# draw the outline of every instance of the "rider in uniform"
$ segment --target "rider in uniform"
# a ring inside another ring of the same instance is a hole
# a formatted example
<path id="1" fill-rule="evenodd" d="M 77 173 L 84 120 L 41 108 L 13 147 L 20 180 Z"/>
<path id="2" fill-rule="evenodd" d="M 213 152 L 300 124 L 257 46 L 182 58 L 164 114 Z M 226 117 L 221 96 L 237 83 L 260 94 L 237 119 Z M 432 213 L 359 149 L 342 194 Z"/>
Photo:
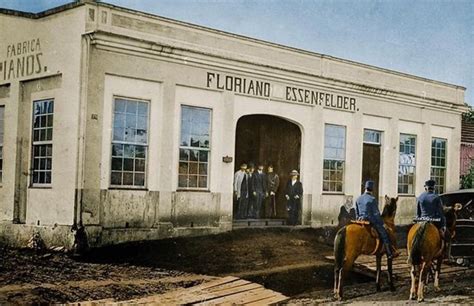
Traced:
<path id="1" fill-rule="evenodd" d="M 372 193 L 374 186 L 374 182 L 369 180 L 365 184 L 365 191 L 356 201 L 356 219 L 362 221 L 369 221 L 378 233 L 380 238 L 383 243 L 385 250 L 387 254 L 387 258 L 393 258 L 398 256 L 399 254 L 396 249 L 392 245 L 388 234 L 384 226 L 384 223 L 382 218 L 378 207 L 378 203 Z M 393 253 L 391 252 L 393 247 Z"/>
<path id="2" fill-rule="evenodd" d="M 429 220 L 437 219 L 440 221 L 434 221 L 433 224 L 440 230 L 440 234 L 443 239 L 450 235 L 446 235 L 446 219 L 444 214 L 443 207 L 440 197 L 434 192 L 436 182 L 433 180 L 429 180 L 424 183 L 425 191 L 418 197 L 417 202 L 417 212 L 416 219 L 421 221 L 424 220 L 430 221 Z"/>

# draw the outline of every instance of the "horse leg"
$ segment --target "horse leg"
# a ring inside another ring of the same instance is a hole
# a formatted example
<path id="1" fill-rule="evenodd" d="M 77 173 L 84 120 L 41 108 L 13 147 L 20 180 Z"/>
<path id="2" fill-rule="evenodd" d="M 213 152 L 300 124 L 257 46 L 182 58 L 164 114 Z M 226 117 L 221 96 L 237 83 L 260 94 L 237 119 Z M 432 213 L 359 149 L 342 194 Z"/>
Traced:
<path id="1" fill-rule="evenodd" d="M 392 270 L 393 263 L 393 259 L 391 258 L 387 258 L 387 268 L 388 272 L 389 280 L 390 291 L 395 291 L 394 281 L 393 276 L 393 268 Z"/>
<path id="2" fill-rule="evenodd" d="M 382 258 L 381 254 L 377 253 L 376 258 L 376 291 L 379 292 L 381 291 L 380 279 L 381 273 L 381 258 Z"/>
<path id="3" fill-rule="evenodd" d="M 336 295 L 336 299 L 340 301 L 341 300 L 343 299 L 343 287 L 344 279 L 347 273 L 349 273 L 352 267 L 355 260 L 355 258 L 349 255 L 346 255 L 346 258 L 344 262 L 343 266 L 340 271 L 338 277 L 338 294 Z"/>
<path id="4" fill-rule="evenodd" d="M 416 265 L 412 264 L 411 267 L 410 273 L 411 277 L 411 284 L 409 300 L 415 300 L 416 298 L 417 283 L 416 274 Z"/>
<path id="5" fill-rule="evenodd" d="M 436 267 L 434 279 L 434 289 L 439 292 L 441 290 L 439 286 L 439 279 L 441 267 L 443 259 L 442 255 L 441 257 L 438 258 L 436 262 Z"/>
<path id="6" fill-rule="evenodd" d="M 334 297 L 337 297 L 337 294 L 339 290 L 339 281 L 338 283 L 339 275 L 339 271 L 342 269 L 334 269 L 334 293 L 333 291 Z"/>
<path id="7" fill-rule="evenodd" d="M 421 265 L 421 266 L 419 274 L 418 294 L 418 302 L 423 302 L 424 300 L 424 280 L 428 271 L 428 270 L 430 263 L 424 262 Z"/>

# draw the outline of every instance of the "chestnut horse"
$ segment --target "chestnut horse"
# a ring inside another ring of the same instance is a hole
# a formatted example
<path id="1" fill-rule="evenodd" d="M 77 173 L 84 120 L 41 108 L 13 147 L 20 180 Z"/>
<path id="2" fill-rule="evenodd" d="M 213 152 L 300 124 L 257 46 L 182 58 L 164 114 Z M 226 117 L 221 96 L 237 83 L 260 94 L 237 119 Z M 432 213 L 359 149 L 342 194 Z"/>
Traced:
<path id="1" fill-rule="evenodd" d="M 335 237 L 334 246 L 335 267 L 334 268 L 334 295 L 336 299 L 341 300 L 343 296 L 343 284 L 345 276 L 352 267 L 359 255 L 376 255 L 376 260 L 377 271 L 376 280 L 376 287 L 377 291 L 381 290 L 380 282 L 381 268 L 381 258 L 385 251 L 381 242 L 373 234 L 374 229 L 368 225 L 362 225 L 357 223 L 353 223 L 345 226 L 338 231 Z M 382 218 L 392 241 L 395 241 L 395 225 L 394 220 L 397 208 L 397 204 L 398 198 L 390 198 L 385 195 L 385 204 L 383 209 Z M 392 291 L 396 289 L 393 284 L 392 263 L 392 259 L 387 259 L 387 264 L 389 276 L 390 288 Z"/>
<path id="2" fill-rule="evenodd" d="M 436 263 L 434 279 L 434 287 L 436 291 L 440 291 L 439 284 L 439 278 L 442 262 L 444 258 L 443 244 L 437 227 L 430 222 L 424 221 L 413 225 L 410 229 L 408 235 L 407 242 L 408 264 L 410 264 L 411 283 L 410 294 L 409 298 L 413 300 L 417 298 L 419 302 L 424 301 L 424 286 L 433 263 Z M 457 203 L 452 207 L 445 207 L 444 212 L 446 219 L 446 226 L 451 234 L 451 238 L 454 237 L 457 216 L 456 212 L 462 208 L 462 204 Z"/>

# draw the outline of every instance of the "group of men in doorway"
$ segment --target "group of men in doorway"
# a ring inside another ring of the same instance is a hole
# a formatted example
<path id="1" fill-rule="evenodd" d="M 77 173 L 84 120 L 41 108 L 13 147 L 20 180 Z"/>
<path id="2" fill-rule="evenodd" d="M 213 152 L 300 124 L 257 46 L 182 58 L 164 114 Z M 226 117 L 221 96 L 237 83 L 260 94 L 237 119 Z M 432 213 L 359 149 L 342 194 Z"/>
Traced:
<path id="1" fill-rule="evenodd" d="M 247 163 L 242 163 L 239 170 L 234 174 L 234 193 L 237 200 L 237 208 L 236 219 L 243 219 L 275 218 L 277 215 L 277 194 L 280 183 L 280 179 L 277 173 L 275 173 L 272 165 L 267 165 L 267 172 L 264 172 L 264 166 L 262 163 L 258 164 L 257 171 L 255 171 L 255 167 L 251 162 L 247 167 Z M 285 197 L 287 201 L 288 221 L 289 226 L 298 224 L 299 216 L 301 208 L 301 200 L 303 193 L 302 183 L 298 180 L 299 173 L 294 169 L 290 174 L 290 179 L 285 190 Z"/>

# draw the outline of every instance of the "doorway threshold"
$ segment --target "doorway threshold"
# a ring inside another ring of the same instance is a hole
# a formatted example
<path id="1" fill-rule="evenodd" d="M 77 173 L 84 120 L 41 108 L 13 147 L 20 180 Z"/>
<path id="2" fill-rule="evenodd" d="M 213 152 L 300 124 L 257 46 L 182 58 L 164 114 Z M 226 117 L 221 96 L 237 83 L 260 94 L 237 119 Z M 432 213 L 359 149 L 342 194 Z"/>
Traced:
<path id="1" fill-rule="evenodd" d="M 296 227 L 300 228 L 301 227 L 309 227 L 311 226 L 293 225 L 288 225 L 286 219 L 240 219 L 238 220 L 234 220 L 233 223 L 233 229 L 248 228 L 252 228 L 285 227 L 292 227 L 292 228 Z"/>

